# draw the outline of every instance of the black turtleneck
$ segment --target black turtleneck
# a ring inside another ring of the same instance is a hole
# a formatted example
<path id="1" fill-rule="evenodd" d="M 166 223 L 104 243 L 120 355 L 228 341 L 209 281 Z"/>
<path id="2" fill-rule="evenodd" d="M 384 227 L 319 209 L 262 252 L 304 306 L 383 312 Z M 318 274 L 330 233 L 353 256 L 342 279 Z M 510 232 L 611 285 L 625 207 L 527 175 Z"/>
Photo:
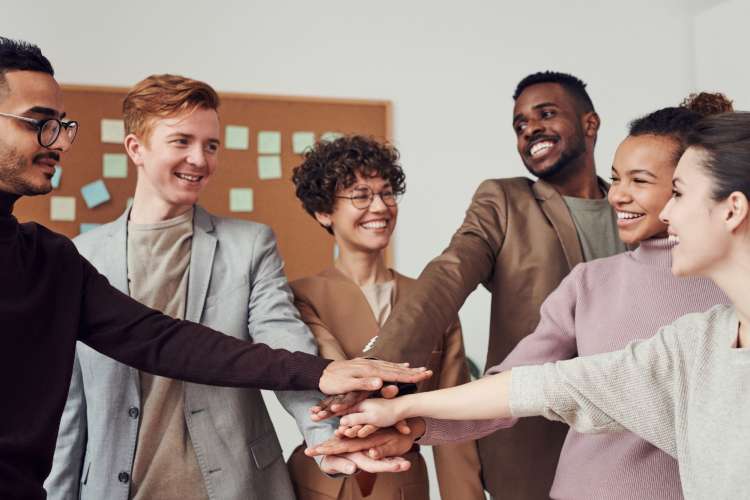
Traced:
<path id="1" fill-rule="evenodd" d="M 142 305 L 113 288 L 77 251 L 69 239 L 35 223 L 19 224 L 11 212 L 16 196 L 0 192 L 0 354 L 0 392 L 3 396 L 3 409 L 0 413 L 0 499 L 44 499 L 43 481 L 49 473 L 60 420 L 66 398 L 73 365 L 75 342 L 79 340 L 108 356 L 138 369 L 160 375 L 204 384 L 284 390 L 316 389 L 323 370 L 330 361 L 305 354 L 271 349 L 265 345 L 245 342 L 190 322 L 174 320 Z"/>

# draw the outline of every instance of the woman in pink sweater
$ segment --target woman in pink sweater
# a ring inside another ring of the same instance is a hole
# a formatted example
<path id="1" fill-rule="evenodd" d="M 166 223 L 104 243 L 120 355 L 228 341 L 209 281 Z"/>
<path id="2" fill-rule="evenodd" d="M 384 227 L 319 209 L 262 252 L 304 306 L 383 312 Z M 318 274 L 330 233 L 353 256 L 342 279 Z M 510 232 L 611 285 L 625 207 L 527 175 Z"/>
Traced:
<path id="1" fill-rule="evenodd" d="M 688 313 L 706 310 L 717 304 L 729 302 L 724 293 L 707 278 L 676 278 L 671 272 L 671 250 L 676 243 L 667 236 L 667 228 L 658 216 L 672 195 L 672 174 L 684 149 L 682 138 L 702 115 L 731 109 L 731 104 L 719 95 L 701 94 L 679 107 L 665 108 L 632 122 L 629 135 L 617 148 L 612 169 L 612 184 L 607 198 L 617 213 L 619 237 L 630 246 L 639 246 L 636 250 L 578 265 L 542 305 L 540 322 L 535 331 L 521 341 L 502 363 L 488 370 L 489 374 L 502 372 L 517 366 L 533 365 L 622 349 L 632 341 L 650 337 L 661 327 Z M 571 429 L 562 448 L 550 497 L 557 499 L 682 499 L 677 460 L 631 432 L 603 434 L 581 434 Z M 433 445 L 479 438 L 515 423 L 516 419 L 461 421 L 424 418 L 411 420 L 414 435 L 421 435 L 420 444 Z M 352 437 L 362 426 L 346 430 Z"/>

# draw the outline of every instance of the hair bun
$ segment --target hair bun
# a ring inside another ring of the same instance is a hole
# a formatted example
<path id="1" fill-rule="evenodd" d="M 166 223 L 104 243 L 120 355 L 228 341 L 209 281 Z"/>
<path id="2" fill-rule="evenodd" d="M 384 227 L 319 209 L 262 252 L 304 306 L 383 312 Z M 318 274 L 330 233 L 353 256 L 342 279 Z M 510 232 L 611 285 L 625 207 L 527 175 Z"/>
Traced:
<path id="1" fill-rule="evenodd" d="M 701 92 L 691 94 L 683 100 L 680 106 L 704 116 L 714 115 L 726 112 L 730 112 L 734 111 L 733 105 L 733 101 L 729 100 L 723 93 L 717 93 Z"/>

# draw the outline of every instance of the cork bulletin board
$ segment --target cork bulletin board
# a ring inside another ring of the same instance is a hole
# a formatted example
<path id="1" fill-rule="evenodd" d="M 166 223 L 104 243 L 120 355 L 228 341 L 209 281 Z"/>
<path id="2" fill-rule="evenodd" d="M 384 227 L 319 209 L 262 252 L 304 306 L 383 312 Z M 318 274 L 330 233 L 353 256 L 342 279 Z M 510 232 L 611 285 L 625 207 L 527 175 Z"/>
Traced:
<path id="1" fill-rule="evenodd" d="M 221 101 L 220 114 L 222 138 L 218 169 L 201 197 L 200 204 L 215 215 L 247 219 L 270 225 L 275 231 L 289 280 L 316 273 L 333 262 L 334 240 L 302 208 L 295 196 L 291 181 L 292 169 L 301 162 L 301 152 L 314 140 L 334 138 L 339 134 L 362 134 L 385 140 L 391 140 L 391 104 L 387 101 L 292 97 L 230 93 L 220 93 Z M 21 221 L 33 220 L 70 237 L 119 217 L 127 207 L 136 185 L 136 168 L 126 157 L 122 143 L 121 104 L 128 89 L 62 85 L 67 115 L 79 122 L 80 130 L 74 146 L 63 155 L 53 191 L 48 196 L 24 197 L 16 204 L 15 215 Z"/>

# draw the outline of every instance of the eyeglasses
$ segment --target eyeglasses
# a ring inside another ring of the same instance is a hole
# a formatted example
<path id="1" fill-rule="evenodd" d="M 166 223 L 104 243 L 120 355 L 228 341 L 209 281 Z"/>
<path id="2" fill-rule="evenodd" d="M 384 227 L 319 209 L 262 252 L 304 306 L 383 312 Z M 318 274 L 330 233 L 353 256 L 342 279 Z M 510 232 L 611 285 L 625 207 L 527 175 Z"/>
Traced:
<path id="1" fill-rule="evenodd" d="M 356 186 L 352 195 L 346 196 L 334 196 L 337 198 L 349 199 L 354 207 L 358 209 L 366 209 L 370 207 L 376 195 L 379 196 L 384 204 L 389 207 L 393 207 L 397 205 L 401 195 L 400 193 L 396 193 L 392 190 L 388 189 L 375 193 L 367 186 Z"/>
<path id="2" fill-rule="evenodd" d="M 3 116 L 16 119 L 30 123 L 37 129 L 37 137 L 39 145 L 46 148 L 52 146 L 58 139 L 62 130 L 65 129 L 67 135 L 68 141 L 72 144 L 77 134 L 78 128 L 78 121 L 71 121 L 63 122 L 55 118 L 38 119 L 34 119 L 17 115 L 5 113 L 0 113 L 0 116 Z"/>

